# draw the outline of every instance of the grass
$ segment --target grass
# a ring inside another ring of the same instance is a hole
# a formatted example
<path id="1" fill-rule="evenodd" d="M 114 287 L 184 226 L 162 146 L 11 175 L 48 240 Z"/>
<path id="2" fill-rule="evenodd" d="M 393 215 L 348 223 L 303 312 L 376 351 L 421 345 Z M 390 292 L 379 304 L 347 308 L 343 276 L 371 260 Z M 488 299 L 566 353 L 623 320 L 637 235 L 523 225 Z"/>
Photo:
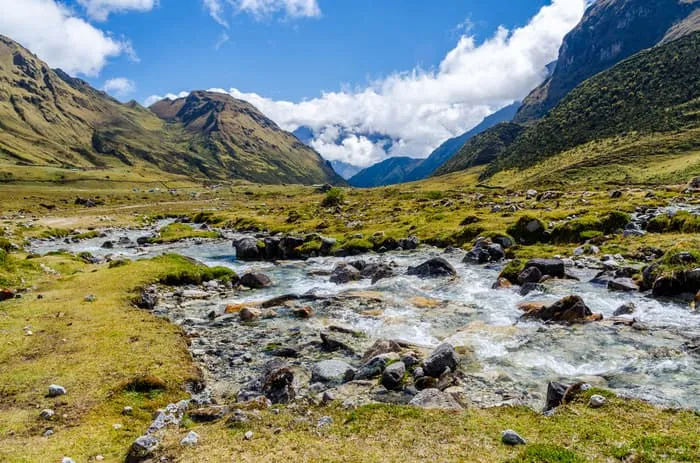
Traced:
<path id="1" fill-rule="evenodd" d="M 215 231 L 199 230 L 187 224 L 177 223 L 172 223 L 161 228 L 158 232 L 158 236 L 148 239 L 152 243 L 170 243 L 186 239 L 199 238 L 210 239 L 217 238 L 221 235 Z"/>

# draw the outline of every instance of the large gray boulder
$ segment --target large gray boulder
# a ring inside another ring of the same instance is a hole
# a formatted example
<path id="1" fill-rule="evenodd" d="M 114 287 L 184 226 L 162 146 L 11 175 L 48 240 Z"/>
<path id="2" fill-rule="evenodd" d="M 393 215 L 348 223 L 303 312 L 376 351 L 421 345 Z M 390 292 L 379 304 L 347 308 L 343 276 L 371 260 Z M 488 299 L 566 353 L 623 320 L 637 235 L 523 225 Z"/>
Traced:
<path id="1" fill-rule="evenodd" d="M 362 279 L 360 271 L 355 267 L 351 265 L 346 264 L 342 264 L 335 267 L 331 275 L 330 280 L 331 283 L 340 284 L 344 284 L 348 283 L 352 281 L 358 281 Z"/>
<path id="2" fill-rule="evenodd" d="M 329 385 L 339 385 L 352 380 L 355 375 L 355 370 L 348 364 L 340 360 L 324 360 L 313 365 L 312 370 L 312 377 L 311 382 L 320 382 Z"/>
<path id="3" fill-rule="evenodd" d="M 457 273 L 453 266 L 446 260 L 440 257 L 436 257 L 425 262 L 417 266 L 408 268 L 407 274 L 417 276 L 420 278 L 426 278 L 449 277 L 456 276 Z"/>
<path id="4" fill-rule="evenodd" d="M 448 343 L 443 343 L 434 350 L 429 357 L 424 360 L 423 365 L 423 370 L 426 375 L 432 377 L 440 377 L 448 367 L 453 372 L 455 371 L 460 360 L 459 356 L 452 345 Z"/>
<path id="5" fill-rule="evenodd" d="M 233 242 L 233 246 L 236 251 L 236 258 L 239 260 L 258 260 L 260 257 L 260 249 L 258 246 L 258 239 L 251 237 L 245 237 L 240 239 Z"/>
<path id="6" fill-rule="evenodd" d="M 382 375 L 382 379 L 381 384 L 389 390 L 397 390 L 401 388 L 403 382 L 403 378 L 406 372 L 406 368 L 403 362 L 400 361 L 387 366 Z"/>
<path id="7" fill-rule="evenodd" d="M 563 260 L 559 259 L 542 259 L 536 258 L 528 261 L 525 265 L 525 269 L 532 267 L 538 268 L 543 275 L 548 275 L 552 277 L 559 278 L 565 278 L 565 264 Z"/>

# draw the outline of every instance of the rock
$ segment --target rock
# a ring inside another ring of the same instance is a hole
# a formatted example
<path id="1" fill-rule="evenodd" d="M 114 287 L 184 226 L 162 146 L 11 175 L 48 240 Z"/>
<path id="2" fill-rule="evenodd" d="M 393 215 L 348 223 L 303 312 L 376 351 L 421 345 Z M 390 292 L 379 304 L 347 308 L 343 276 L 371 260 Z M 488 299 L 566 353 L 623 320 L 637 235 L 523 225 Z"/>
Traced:
<path id="1" fill-rule="evenodd" d="M 538 283 L 542 277 L 542 273 L 538 267 L 532 266 L 533 267 L 528 267 L 523 270 L 518 276 L 518 283 L 523 286 L 526 283 Z"/>
<path id="2" fill-rule="evenodd" d="M 340 284 L 345 284 L 351 281 L 358 281 L 362 279 L 361 274 L 358 269 L 351 265 L 344 264 L 340 264 L 334 268 L 332 275 L 331 273 L 330 281 L 331 283 Z"/>
<path id="3" fill-rule="evenodd" d="M 541 306 L 535 305 L 525 308 L 526 311 L 521 318 L 533 318 L 548 322 L 579 323 L 589 321 L 597 321 L 602 320 L 602 315 L 598 314 L 593 314 L 580 297 L 571 295 L 562 299 L 549 306 Z"/>
<path id="4" fill-rule="evenodd" d="M 340 360 L 323 360 L 313 365 L 312 370 L 312 377 L 311 382 L 320 382 L 329 385 L 339 385 L 352 380 L 355 374 L 355 370 L 348 364 Z"/>
<path id="5" fill-rule="evenodd" d="M 61 461 L 61 463 L 75 463 L 75 462 L 72 458 L 68 457 L 63 457 Z"/>
<path id="6" fill-rule="evenodd" d="M 464 256 L 463 262 L 473 264 L 482 264 L 490 262 L 491 257 L 487 249 L 480 247 L 475 247 Z"/>
<path id="7" fill-rule="evenodd" d="M 319 418 L 317 422 L 317 427 L 321 428 L 322 427 L 330 426 L 333 422 L 333 421 L 332 417 L 328 416 L 324 416 L 320 418 Z"/>
<path id="8" fill-rule="evenodd" d="M 610 192 L 609 197 L 612 199 L 618 199 L 622 197 L 622 191 L 616 190 Z"/>
<path id="9" fill-rule="evenodd" d="M 499 277 L 496 282 L 496 283 L 493 284 L 492 289 L 504 289 L 512 287 L 512 283 L 507 279 L 502 277 Z"/>
<path id="10" fill-rule="evenodd" d="M 543 292 L 547 291 L 545 286 L 538 283 L 534 283 L 528 282 L 529 283 L 524 283 L 521 288 L 519 294 L 524 297 L 531 293 L 535 291 Z"/>
<path id="11" fill-rule="evenodd" d="M 55 414 L 54 410 L 50 409 L 45 409 L 41 411 L 40 416 L 42 419 L 47 420 L 51 420 L 55 415 Z"/>
<path id="12" fill-rule="evenodd" d="M 546 399 L 544 410 L 545 412 L 549 411 L 557 407 L 562 404 L 565 395 L 568 388 L 568 386 L 558 382 L 550 382 L 548 383 Z"/>
<path id="13" fill-rule="evenodd" d="M 381 384 L 389 390 L 397 390 L 401 388 L 404 376 L 406 372 L 406 368 L 403 362 L 400 361 L 387 366 L 382 375 Z"/>
<path id="14" fill-rule="evenodd" d="M 354 379 L 359 380 L 374 378 L 382 374 L 387 366 L 390 362 L 399 360 L 399 356 L 398 353 L 392 352 L 391 353 L 381 354 L 374 357 L 361 366 L 357 371 Z"/>
<path id="15" fill-rule="evenodd" d="M 453 372 L 455 371 L 460 360 L 458 355 L 453 346 L 447 343 L 443 343 L 434 350 L 429 357 L 424 360 L 423 365 L 423 370 L 426 375 L 437 378 L 441 376 L 447 367 Z"/>
<path id="16" fill-rule="evenodd" d="M 419 245 L 420 244 L 420 240 L 415 236 L 410 236 L 409 238 L 403 239 L 398 240 L 398 247 L 399 247 L 404 250 L 412 250 L 416 249 Z"/>
<path id="17" fill-rule="evenodd" d="M 198 444 L 199 436 L 196 432 L 192 431 L 190 431 L 180 442 L 181 447 L 182 446 L 195 446 Z"/>
<path id="18" fill-rule="evenodd" d="M 415 267 L 409 267 L 407 273 L 409 275 L 417 276 L 420 278 L 430 278 L 452 276 L 456 276 L 456 271 L 450 263 L 441 257 L 436 257 L 425 262 Z"/>
<path id="19" fill-rule="evenodd" d="M 87 302 L 91 303 L 96 301 L 97 299 L 98 298 L 94 295 L 91 294 L 84 297 L 84 301 Z"/>
<path id="20" fill-rule="evenodd" d="M 686 187 L 686 191 L 691 192 L 700 192 L 700 177 L 696 177 L 692 179 L 691 179 L 687 185 Z"/>
<path id="21" fill-rule="evenodd" d="M 627 315 L 634 313 L 636 309 L 636 307 L 634 303 L 630 302 L 625 304 L 624 304 L 619 307 L 615 310 L 613 314 L 614 316 Z"/>
<path id="22" fill-rule="evenodd" d="M 269 399 L 272 404 L 283 404 L 291 402 L 295 398 L 296 394 L 294 387 L 294 372 L 286 365 L 267 368 L 262 381 L 262 393 Z"/>
<path id="23" fill-rule="evenodd" d="M 133 408 L 130 406 L 125 406 L 122 411 L 122 415 L 129 416 L 131 416 L 133 413 Z"/>
<path id="24" fill-rule="evenodd" d="M 501 440 L 503 444 L 512 446 L 521 445 L 525 445 L 526 441 L 519 435 L 514 431 L 509 429 L 502 432 Z"/>
<path id="25" fill-rule="evenodd" d="M 240 284 L 249 288 L 254 289 L 262 289 L 267 287 L 272 286 L 272 282 L 270 278 L 266 275 L 261 273 L 253 272 L 248 272 L 242 276 L 240 280 Z"/>
<path id="26" fill-rule="evenodd" d="M 208 407 L 205 407 L 193 410 L 189 412 L 189 416 L 192 421 L 203 423 L 208 422 L 214 422 L 219 420 L 223 418 L 227 412 L 229 408 L 222 406 L 212 406 Z"/>
<path id="27" fill-rule="evenodd" d="M 110 241 L 106 241 L 100 246 L 104 249 L 113 249 L 114 247 L 114 242 Z"/>
<path id="28" fill-rule="evenodd" d="M 252 440 L 252 439 L 254 435 L 252 431 L 247 431 L 244 435 L 244 439 L 247 440 Z"/>
<path id="29" fill-rule="evenodd" d="M 616 278 L 608 282 L 608 289 L 613 291 L 634 292 L 639 291 L 638 285 L 630 278 Z"/>
<path id="30" fill-rule="evenodd" d="M 48 387 L 48 397 L 55 397 L 63 395 L 67 394 L 67 390 L 63 387 L 59 385 L 53 384 Z"/>
<path id="31" fill-rule="evenodd" d="M 492 238 L 492 241 L 496 244 L 500 245 L 502 249 L 507 249 L 514 246 L 513 240 L 509 237 L 504 235 L 499 235 Z"/>
<path id="32" fill-rule="evenodd" d="M 438 389 L 432 388 L 428 388 L 422 390 L 412 398 L 408 405 L 429 409 L 456 410 L 461 410 L 462 406 L 456 401 L 452 395 L 443 392 Z"/>
<path id="33" fill-rule="evenodd" d="M 7 300 L 14 299 L 15 295 L 14 291 L 7 289 L 4 289 L 0 290 L 0 302 Z"/>
<path id="34" fill-rule="evenodd" d="M 152 457 L 156 450 L 158 450 L 160 443 L 159 439 L 154 436 L 148 435 L 143 435 L 135 440 L 132 444 L 127 454 L 126 461 L 128 463 L 135 463 L 140 462 L 148 458 Z"/>
<path id="35" fill-rule="evenodd" d="M 239 260 L 258 260 L 260 257 L 260 249 L 258 245 L 258 240 L 252 237 L 245 237 L 240 239 L 233 242 L 233 246 L 236 251 L 236 258 Z"/>
<path id="36" fill-rule="evenodd" d="M 401 352 L 401 346 L 396 341 L 390 340 L 378 340 L 362 355 L 362 361 L 367 362 L 371 359 L 382 354 L 386 354 L 394 352 L 397 353 Z"/>
<path id="37" fill-rule="evenodd" d="M 292 309 L 292 314 L 297 317 L 300 318 L 310 318 L 313 314 L 313 310 L 310 306 L 307 306 L 303 307 L 299 307 Z"/>
<path id="38" fill-rule="evenodd" d="M 589 400 L 588 406 L 595 409 L 603 407 L 607 402 L 607 400 L 604 396 L 598 395 L 592 395 Z"/>
<path id="39" fill-rule="evenodd" d="M 157 292 L 153 289 L 149 288 L 143 288 L 140 292 L 135 302 L 136 306 L 142 309 L 149 310 L 153 310 L 157 305 L 159 301 L 159 297 Z"/>
<path id="40" fill-rule="evenodd" d="M 330 352 L 334 352 L 339 350 L 343 350 L 347 352 L 352 354 L 354 353 L 353 349 L 346 344 L 331 337 L 328 333 L 321 332 L 319 333 L 322 343 L 322 348 L 326 351 Z"/>
<path id="41" fill-rule="evenodd" d="M 248 322 L 253 321 L 261 317 L 262 313 L 259 309 L 255 308 L 247 307 L 243 307 L 239 312 L 239 316 L 242 322 Z"/>
<path id="42" fill-rule="evenodd" d="M 362 278 L 367 278 L 371 279 L 373 284 L 382 279 L 394 277 L 394 271 L 390 266 L 386 264 L 381 264 L 371 263 L 366 265 L 360 269 L 360 274 Z"/>
<path id="43" fill-rule="evenodd" d="M 543 275 L 548 275 L 555 278 L 565 278 L 565 263 L 560 259 L 532 259 L 525 263 L 525 269 L 530 267 L 534 267 L 538 268 Z"/>

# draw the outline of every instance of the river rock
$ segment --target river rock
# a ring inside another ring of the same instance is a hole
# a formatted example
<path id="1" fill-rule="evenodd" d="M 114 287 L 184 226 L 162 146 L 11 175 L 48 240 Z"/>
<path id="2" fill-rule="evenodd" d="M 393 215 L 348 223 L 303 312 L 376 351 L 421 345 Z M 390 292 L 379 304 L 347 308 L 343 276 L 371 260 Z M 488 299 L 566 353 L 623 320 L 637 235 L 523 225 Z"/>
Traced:
<path id="1" fill-rule="evenodd" d="M 289 366 L 285 365 L 280 367 L 268 368 L 262 380 L 262 393 L 270 400 L 272 404 L 285 404 L 290 402 L 295 399 L 296 393 L 294 386 L 294 372 Z"/>
<path id="2" fill-rule="evenodd" d="M 482 264 L 490 262 L 491 256 L 488 251 L 488 250 L 482 247 L 475 247 L 464 256 L 463 262 L 471 264 Z"/>
<path id="3" fill-rule="evenodd" d="M 423 363 L 423 370 L 426 375 L 437 378 L 443 374 L 448 367 L 453 372 L 455 371 L 460 360 L 459 356 L 453 346 L 448 343 L 443 343 L 437 347 Z"/>
<path id="4" fill-rule="evenodd" d="M 564 384 L 557 382 L 549 382 L 547 388 L 546 400 L 544 408 L 544 411 L 547 412 L 561 405 L 567 390 L 568 386 Z"/>
<path id="5" fill-rule="evenodd" d="M 136 306 L 142 309 L 149 310 L 153 310 L 157 305 L 159 301 L 159 297 L 157 291 L 153 288 L 143 288 L 140 292 L 135 302 Z"/>
<path id="6" fill-rule="evenodd" d="M 361 277 L 371 279 L 373 284 L 382 279 L 394 277 L 394 273 L 393 268 L 386 264 L 369 263 L 360 269 L 359 268 Z"/>
<path id="7" fill-rule="evenodd" d="M 593 313 L 586 305 L 581 297 L 573 295 L 562 299 L 549 306 L 543 306 L 534 304 L 524 309 L 527 311 L 523 314 L 522 318 L 533 318 L 548 322 L 582 323 L 588 321 L 597 321 L 602 320 L 602 315 Z"/>
<path id="8" fill-rule="evenodd" d="M 548 275 L 555 278 L 565 278 L 565 263 L 560 259 L 532 259 L 525 263 L 525 268 L 534 267 L 538 268 L 543 275 Z"/>
<path id="9" fill-rule="evenodd" d="M 608 282 L 608 289 L 614 291 L 631 292 L 635 292 L 639 290 L 638 285 L 630 278 L 616 278 Z"/>
<path id="10" fill-rule="evenodd" d="M 299 307 L 292 309 L 292 314 L 298 318 L 307 319 L 305 318 L 310 318 L 313 314 L 313 310 L 310 306 L 306 306 L 304 307 Z"/>
<path id="11" fill-rule="evenodd" d="M 427 409 L 458 410 L 462 410 L 462 407 L 452 395 L 433 388 L 428 388 L 418 392 L 409 403 L 409 405 L 415 406 Z"/>
<path id="12" fill-rule="evenodd" d="M 514 431 L 509 429 L 502 432 L 501 440 L 503 444 L 512 446 L 521 445 L 525 445 L 526 443 L 525 439 L 518 434 Z"/>
<path id="13" fill-rule="evenodd" d="M 398 342 L 391 340 L 383 340 L 378 340 L 363 354 L 362 359 L 363 362 L 367 362 L 371 359 L 382 354 L 387 354 L 392 352 L 397 353 L 401 352 L 402 348 Z"/>
<path id="14" fill-rule="evenodd" d="M 261 273 L 253 272 L 248 272 L 242 276 L 240 280 L 240 284 L 249 288 L 254 289 L 260 289 L 272 286 L 272 282 L 270 278 L 266 275 Z"/>
<path id="15" fill-rule="evenodd" d="M 387 366 L 382 375 L 381 384 L 389 390 L 397 390 L 401 388 L 404 376 L 406 372 L 406 368 L 403 362 L 400 361 Z"/>
<path id="16" fill-rule="evenodd" d="M 390 353 L 382 354 L 375 356 L 365 363 L 358 369 L 354 379 L 361 380 L 373 378 L 382 374 L 386 367 L 391 362 L 395 362 L 399 360 L 399 354 L 391 351 Z"/>
<path id="17" fill-rule="evenodd" d="M 543 275 L 539 268 L 534 266 L 526 268 L 518 275 L 518 283 L 523 286 L 526 283 L 538 283 L 541 279 Z"/>
<path id="18" fill-rule="evenodd" d="M 251 307 L 243 307 L 239 312 L 239 316 L 242 322 L 249 322 L 258 319 L 263 314 L 259 309 Z"/>
<path id="19" fill-rule="evenodd" d="M 443 258 L 439 257 L 436 257 L 425 262 L 417 266 L 408 268 L 407 274 L 417 276 L 420 278 L 431 278 L 451 276 L 456 276 L 457 272 L 451 264 Z"/>
<path id="20" fill-rule="evenodd" d="M 236 251 L 236 258 L 239 260 L 258 260 L 260 257 L 260 249 L 258 245 L 258 239 L 251 237 L 244 237 L 233 242 L 233 246 Z"/>
<path id="21" fill-rule="evenodd" d="M 614 316 L 627 315 L 634 313 L 636 309 L 636 307 L 634 303 L 630 302 L 625 304 L 624 304 L 619 307 L 615 310 L 613 314 Z"/>
<path id="22" fill-rule="evenodd" d="M 361 274 L 359 270 L 355 267 L 351 265 L 345 264 L 340 264 L 334 268 L 332 275 L 331 273 L 330 281 L 331 283 L 340 284 L 345 284 L 351 281 L 358 281 L 362 279 Z"/>
<path id="23" fill-rule="evenodd" d="M 355 374 L 355 370 L 348 364 L 340 360 L 324 360 L 313 365 L 312 370 L 312 377 L 311 382 L 320 382 L 329 385 L 339 385 L 352 380 Z"/>
<path id="24" fill-rule="evenodd" d="M 412 250 L 416 249 L 419 245 L 420 244 L 420 240 L 415 236 L 410 236 L 410 237 L 403 239 L 398 240 L 398 247 L 399 247 L 404 250 Z"/>
<path id="25" fill-rule="evenodd" d="M 148 435 L 143 435 L 135 440 L 132 444 L 127 454 L 126 461 L 128 463 L 138 463 L 152 456 L 160 446 L 160 440 L 154 436 Z"/>

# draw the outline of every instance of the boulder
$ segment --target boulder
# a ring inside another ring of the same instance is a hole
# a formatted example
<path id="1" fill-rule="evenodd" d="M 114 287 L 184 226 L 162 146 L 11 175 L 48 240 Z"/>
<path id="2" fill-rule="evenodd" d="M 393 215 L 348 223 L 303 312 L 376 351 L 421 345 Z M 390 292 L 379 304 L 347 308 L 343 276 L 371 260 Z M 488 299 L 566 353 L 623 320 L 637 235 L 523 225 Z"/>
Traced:
<path id="1" fill-rule="evenodd" d="M 355 267 L 351 265 L 345 264 L 340 264 L 334 268 L 333 272 L 330 278 L 330 282 L 337 284 L 344 284 L 348 283 L 352 281 L 358 281 L 362 278 L 359 270 Z"/>
<path id="2" fill-rule="evenodd" d="M 259 309 L 251 307 L 243 307 L 239 312 L 239 316 L 242 322 L 248 322 L 253 321 L 261 317 L 262 313 Z"/>
<path id="3" fill-rule="evenodd" d="M 48 387 L 48 392 L 47 396 L 50 397 L 55 397 L 59 396 L 64 395 L 67 393 L 66 389 L 62 386 L 54 384 L 53 384 Z"/>
<path id="4" fill-rule="evenodd" d="M 398 247 L 399 247 L 404 250 L 412 250 L 416 249 L 419 245 L 420 244 L 420 240 L 415 236 L 410 236 L 410 237 L 403 239 L 398 240 Z"/>
<path id="5" fill-rule="evenodd" d="M 15 298 L 15 294 L 14 291 L 7 289 L 3 289 L 1 290 L 0 291 L 0 302 L 2 301 L 9 300 Z"/>
<path id="6" fill-rule="evenodd" d="M 562 404 L 565 394 L 569 386 L 558 382 L 549 382 L 547 388 L 546 400 L 544 410 L 546 412 L 555 408 Z"/>
<path id="7" fill-rule="evenodd" d="M 447 261 L 440 257 L 436 257 L 425 262 L 415 267 L 409 267 L 407 273 L 409 275 L 417 276 L 420 278 L 431 278 L 452 276 L 456 276 L 457 273 L 453 266 Z"/>
<path id="8" fill-rule="evenodd" d="M 501 440 L 503 444 L 512 446 L 521 445 L 525 445 L 526 443 L 525 439 L 518 434 L 514 431 L 510 429 L 503 431 L 502 435 Z"/>
<path id="9" fill-rule="evenodd" d="M 443 392 L 438 389 L 432 388 L 426 388 L 417 393 L 409 403 L 410 405 L 427 409 L 456 410 L 461 410 L 462 407 L 453 396 L 448 393 Z"/>
<path id="10" fill-rule="evenodd" d="M 397 390 L 401 388 L 403 382 L 403 378 L 406 372 L 406 368 L 403 362 L 400 361 L 387 366 L 382 375 L 381 384 L 389 390 Z"/>
<path id="11" fill-rule="evenodd" d="M 371 263 L 366 265 L 360 269 L 360 274 L 362 278 L 367 278 L 371 279 L 373 284 L 382 279 L 394 277 L 394 273 L 393 268 L 386 264 Z"/>
<path id="12" fill-rule="evenodd" d="M 522 318 L 533 318 L 548 322 L 580 323 L 588 321 L 597 321 L 602 320 L 602 315 L 593 313 L 586 305 L 581 297 L 573 295 L 562 299 L 549 306 L 545 306 L 534 304 L 526 308 Z"/>
<path id="13" fill-rule="evenodd" d="M 565 278 L 565 264 L 563 260 L 559 259 L 532 259 L 525 263 L 525 269 L 530 267 L 534 267 L 538 268 L 543 275 L 548 275 L 555 278 Z"/>
<path id="14" fill-rule="evenodd" d="M 378 340 L 363 354 L 362 359 L 363 362 L 367 362 L 371 359 L 375 357 L 383 354 L 394 353 L 399 353 L 402 349 L 399 343 L 395 341 L 391 340 L 382 340 Z"/>
<path id="15" fill-rule="evenodd" d="M 137 463 L 149 458 L 152 457 L 160 445 L 159 439 L 154 436 L 148 435 L 143 435 L 135 440 L 132 444 L 127 454 L 126 461 L 128 463 Z"/>
<path id="16" fill-rule="evenodd" d="M 242 276 L 240 280 L 240 284 L 249 288 L 254 289 L 260 289 L 272 286 L 272 282 L 270 278 L 266 275 L 261 273 L 253 272 L 248 272 Z"/>
<path id="17" fill-rule="evenodd" d="M 149 310 L 153 310 L 157 305 L 159 301 L 159 297 L 157 291 L 152 288 L 143 288 L 140 292 L 135 302 L 136 306 L 142 309 Z"/>
<path id="18" fill-rule="evenodd" d="M 399 361 L 399 353 L 391 352 L 388 353 L 377 355 L 366 362 L 358 369 L 354 379 L 360 380 L 373 378 L 382 374 L 388 364 L 392 361 Z"/>
<path id="19" fill-rule="evenodd" d="M 608 281 L 608 289 L 614 291 L 630 292 L 634 292 L 639 291 L 638 285 L 630 278 L 615 278 L 615 279 Z"/>
<path id="20" fill-rule="evenodd" d="M 528 267 L 523 270 L 518 276 L 518 282 L 521 286 L 527 283 L 538 283 L 541 279 L 543 275 L 538 267 L 532 266 L 533 267 Z"/>
<path id="21" fill-rule="evenodd" d="M 634 313 L 636 307 L 634 303 L 630 302 L 622 305 L 615 310 L 613 314 L 614 316 L 627 315 Z"/>
<path id="22" fill-rule="evenodd" d="M 302 246 L 305 242 L 305 238 L 289 235 L 282 238 L 279 242 L 279 248 L 281 252 L 281 257 L 284 259 L 298 259 L 303 257 L 297 249 Z"/>
<path id="23" fill-rule="evenodd" d="M 285 404 L 290 402 L 295 399 L 296 393 L 294 386 L 294 372 L 287 364 L 281 365 L 276 364 L 266 367 L 261 383 L 262 383 L 261 392 L 269 399 L 272 404 Z"/>
<path id="24" fill-rule="evenodd" d="M 355 375 L 355 371 L 350 365 L 343 361 L 339 360 L 323 360 L 313 365 L 312 370 L 312 377 L 311 382 L 320 382 L 329 385 L 339 385 L 352 380 Z"/>
<path id="25" fill-rule="evenodd" d="M 423 370 L 425 375 L 437 378 L 443 374 L 448 367 L 453 372 L 455 371 L 460 360 L 459 356 L 452 345 L 444 343 L 437 347 L 423 363 Z"/>
<path id="26" fill-rule="evenodd" d="M 258 245 L 258 239 L 251 237 L 244 237 L 233 242 L 233 246 L 236 251 L 236 258 L 239 260 L 258 260 L 260 257 L 260 249 Z"/>

